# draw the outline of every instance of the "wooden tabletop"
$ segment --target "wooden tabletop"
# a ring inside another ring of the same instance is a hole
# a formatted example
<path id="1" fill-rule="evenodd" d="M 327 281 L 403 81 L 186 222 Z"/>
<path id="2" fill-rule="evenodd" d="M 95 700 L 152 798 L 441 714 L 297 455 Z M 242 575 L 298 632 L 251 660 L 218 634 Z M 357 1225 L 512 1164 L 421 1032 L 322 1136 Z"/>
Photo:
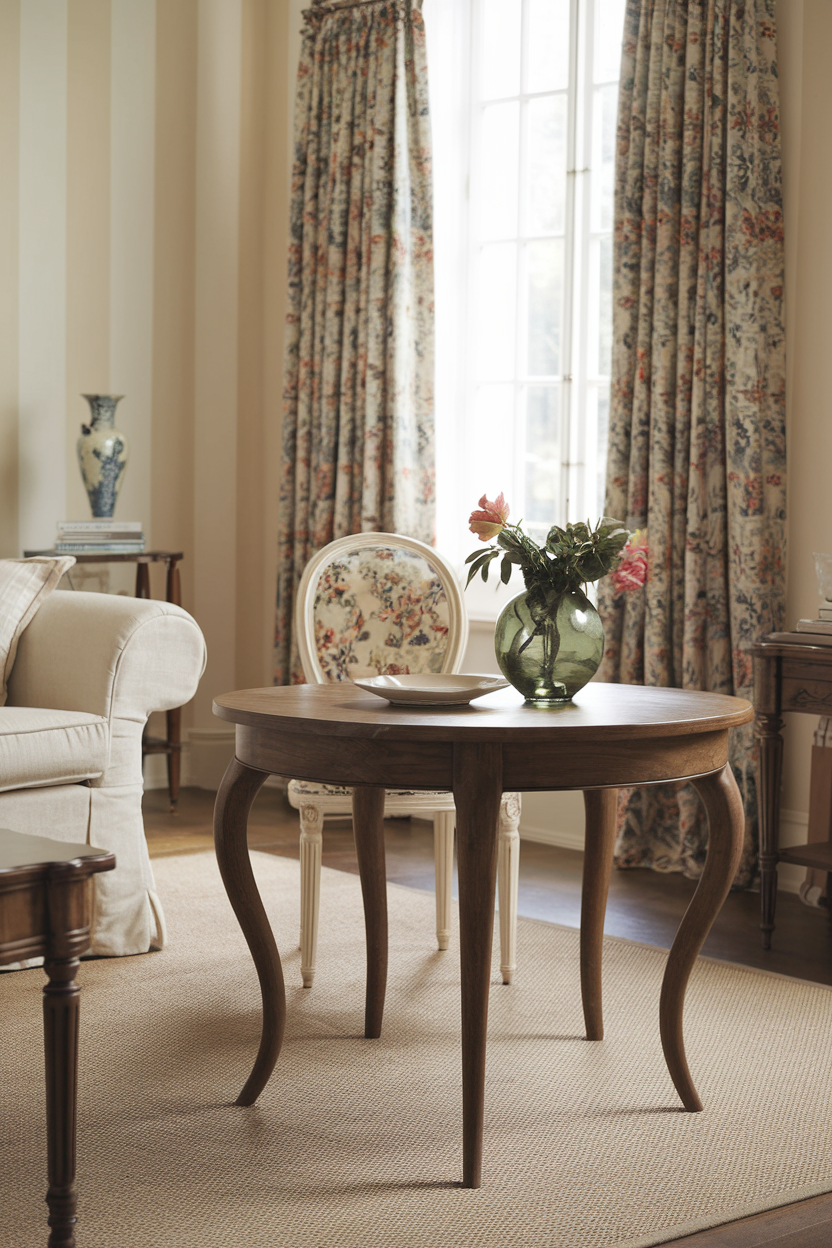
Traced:
<path id="1" fill-rule="evenodd" d="M 219 696 L 213 703 L 214 714 L 227 721 L 256 728 L 273 727 L 299 734 L 408 741 L 423 736 L 435 742 L 512 740 L 532 743 L 557 736 L 560 741 L 686 736 L 726 730 L 749 722 L 753 717 L 752 705 L 743 699 L 707 692 L 592 682 L 577 694 L 573 703 L 543 708 L 528 706 L 518 692 L 509 688 L 480 698 L 465 707 L 427 708 L 395 706 L 346 682 L 326 685 L 301 685 L 237 691 Z"/>

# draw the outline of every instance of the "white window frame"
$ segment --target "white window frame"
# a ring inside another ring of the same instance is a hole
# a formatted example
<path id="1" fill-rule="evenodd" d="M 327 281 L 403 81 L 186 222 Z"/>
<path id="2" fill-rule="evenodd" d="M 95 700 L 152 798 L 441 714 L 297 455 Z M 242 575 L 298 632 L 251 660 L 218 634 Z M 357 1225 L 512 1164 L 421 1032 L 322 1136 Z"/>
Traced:
<path id="1" fill-rule="evenodd" d="M 478 130 L 486 103 L 478 99 L 472 108 L 472 77 L 481 61 L 481 0 L 423 0 L 427 33 L 434 143 L 435 216 L 441 223 L 438 233 L 435 226 L 437 365 L 437 538 L 440 549 L 463 571 L 463 559 L 477 546 L 477 539 L 467 531 L 467 518 L 478 499 L 462 497 L 460 465 L 465 461 L 467 440 L 472 437 L 475 349 L 473 319 L 468 314 L 474 287 L 473 252 L 478 245 L 471 231 L 470 192 L 477 189 Z M 564 272 L 561 373 L 550 377 L 524 377 L 519 370 L 523 310 L 519 280 L 516 285 L 516 342 L 512 437 L 522 439 L 523 427 L 518 418 L 521 390 L 525 384 L 560 384 L 560 507 L 550 523 L 598 517 L 602 506 L 598 487 L 605 447 L 598 447 L 597 420 L 588 420 L 587 402 L 590 390 L 608 384 L 608 378 L 588 373 L 590 300 L 599 283 L 590 286 L 590 267 L 598 265 L 599 238 L 610 231 L 593 231 L 591 218 L 593 165 L 593 92 L 604 83 L 594 83 L 594 28 L 600 0 L 570 0 L 569 75 L 567 90 L 567 158 L 564 227 Z M 493 567 L 488 585 L 473 582 L 466 596 L 470 618 L 493 619 L 507 600 L 523 588 L 517 571 L 508 587 L 494 588 L 498 580 Z M 483 483 L 491 498 L 502 487 L 510 502 L 519 499 L 525 446 L 515 446 L 513 481 Z M 522 0 L 521 87 L 525 86 L 530 0 Z M 524 185 L 527 121 L 521 120 L 520 185 Z M 549 91 L 506 97 L 519 98 L 522 116 L 526 101 Z M 518 212 L 517 247 L 524 248 L 523 222 Z M 512 519 L 522 518 L 514 509 Z"/>

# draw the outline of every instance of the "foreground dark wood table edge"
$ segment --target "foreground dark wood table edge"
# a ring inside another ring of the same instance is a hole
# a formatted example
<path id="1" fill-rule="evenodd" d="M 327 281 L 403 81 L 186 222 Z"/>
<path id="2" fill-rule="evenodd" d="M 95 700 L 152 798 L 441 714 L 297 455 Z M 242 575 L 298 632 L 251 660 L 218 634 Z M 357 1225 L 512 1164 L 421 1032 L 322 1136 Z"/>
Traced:
<path id="1" fill-rule="evenodd" d="M 453 747 L 453 788 L 456 805 L 460 924 L 463 1090 L 463 1186 L 480 1186 L 487 1016 L 496 875 L 496 853 L 499 804 L 504 785 L 501 744 L 456 742 Z M 663 980 L 659 1010 L 662 1047 L 671 1077 L 686 1111 L 702 1110 L 686 1059 L 683 1036 L 684 997 L 689 976 L 712 923 L 727 896 L 741 856 L 744 822 L 741 800 L 730 766 L 726 763 L 712 771 L 683 776 L 695 785 L 705 805 L 710 825 L 709 850 L 703 874 L 673 942 Z M 285 991 L 279 955 L 255 882 L 247 850 L 246 831 L 250 806 L 270 771 L 257 769 L 234 757 L 217 794 L 214 822 L 215 845 L 221 876 L 257 968 L 263 1003 L 263 1022 L 258 1056 L 236 1104 L 252 1105 L 269 1079 L 280 1051 L 285 1023 Z M 587 844 L 581 924 L 581 984 L 588 1039 L 603 1039 L 601 979 L 604 916 L 615 834 L 616 789 L 584 789 L 587 814 Z M 365 1036 L 380 1036 L 387 974 L 387 920 L 383 830 L 383 788 L 359 783 L 354 786 L 354 829 L 365 912 L 367 963 Z M 257 730 L 238 728 L 238 743 L 250 744 Z M 727 729 L 722 757 L 727 757 Z"/>
<path id="2" fill-rule="evenodd" d="M 75 982 L 80 956 L 89 949 L 92 914 L 91 875 L 115 868 L 115 855 L 106 851 L 66 844 L 66 857 L 58 860 L 55 842 L 14 834 L 0 828 L 0 846 L 6 852 L 15 840 L 27 843 L 21 865 L 0 865 L 0 965 L 43 955 L 47 981 L 43 989 L 43 1011 L 46 1090 L 48 1203 L 49 1248 L 74 1248 L 76 1217 L 76 1120 L 80 986 Z M 41 840 L 50 858 L 32 862 L 29 845 Z M 82 847 L 83 855 L 73 856 Z"/>

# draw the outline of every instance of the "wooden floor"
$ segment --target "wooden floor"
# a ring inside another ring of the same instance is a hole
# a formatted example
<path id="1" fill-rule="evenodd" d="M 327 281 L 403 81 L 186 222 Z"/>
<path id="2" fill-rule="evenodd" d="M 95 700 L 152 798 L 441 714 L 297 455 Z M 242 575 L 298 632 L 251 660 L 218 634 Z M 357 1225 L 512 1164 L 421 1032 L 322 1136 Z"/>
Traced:
<path id="1" fill-rule="evenodd" d="M 809 909 L 791 894 L 779 895 L 772 951 L 762 951 L 759 929 L 759 894 L 746 892 L 730 894 L 702 952 L 708 956 L 832 985 L 832 924 L 828 910 Z M 696 885 L 679 876 L 638 870 L 612 873 L 605 932 L 668 949 Z M 680 1248 L 832 1248 L 832 1197 L 832 1193 L 672 1242 Z M 521 915 L 575 927 L 579 926 L 582 853 L 524 841 L 521 845 L 518 911 Z M 205 790 L 183 789 L 177 815 L 169 815 L 166 791 L 150 790 L 144 798 L 145 827 L 152 857 L 213 849 L 211 826 L 214 794 Z M 386 823 L 387 876 L 391 881 L 432 892 L 434 888 L 432 826 L 423 820 L 393 820 Z M 256 799 L 249 822 L 249 845 L 261 851 L 298 859 L 298 818 L 279 789 L 265 787 Z M 323 865 L 358 874 L 349 821 L 332 822 L 324 826 Z"/>

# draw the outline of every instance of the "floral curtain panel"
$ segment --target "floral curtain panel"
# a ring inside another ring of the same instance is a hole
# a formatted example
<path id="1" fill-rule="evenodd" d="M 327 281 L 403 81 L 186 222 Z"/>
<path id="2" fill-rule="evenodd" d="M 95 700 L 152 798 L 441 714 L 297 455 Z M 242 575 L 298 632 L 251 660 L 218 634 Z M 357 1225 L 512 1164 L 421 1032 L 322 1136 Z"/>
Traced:
<path id="1" fill-rule="evenodd" d="M 337 537 L 361 531 L 389 530 L 432 542 L 434 534 L 433 327 L 432 195 L 426 52 L 420 0 L 367 0 L 357 4 L 318 4 L 306 11 L 296 99 L 289 261 L 289 306 L 284 371 L 283 445 L 279 513 L 275 684 L 302 680 L 293 627 L 294 598 L 303 568 L 313 553 Z"/>
<path id="2" fill-rule="evenodd" d="M 601 675 L 608 680 L 708 690 L 751 698 L 753 676 L 748 644 L 784 627 L 785 573 L 785 407 L 784 254 L 774 0 L 627 0 L 621 77 L 615 195 L 612 384 L 606 510 L 633 528 L 646 528 L 650 551 L 650 577 L 644 591 L 614 599 L 611 585 L 600 582 L 607 648 Z M 690 785 L 623 793 L 617 863 L 699 875 L 708 843 L 705 813 Z M 756 755 L 750 726 L 733 735 L 731 758 L 747 809 L 746 845 L 737 884 L 749 884 L 756 870 Z"/>

